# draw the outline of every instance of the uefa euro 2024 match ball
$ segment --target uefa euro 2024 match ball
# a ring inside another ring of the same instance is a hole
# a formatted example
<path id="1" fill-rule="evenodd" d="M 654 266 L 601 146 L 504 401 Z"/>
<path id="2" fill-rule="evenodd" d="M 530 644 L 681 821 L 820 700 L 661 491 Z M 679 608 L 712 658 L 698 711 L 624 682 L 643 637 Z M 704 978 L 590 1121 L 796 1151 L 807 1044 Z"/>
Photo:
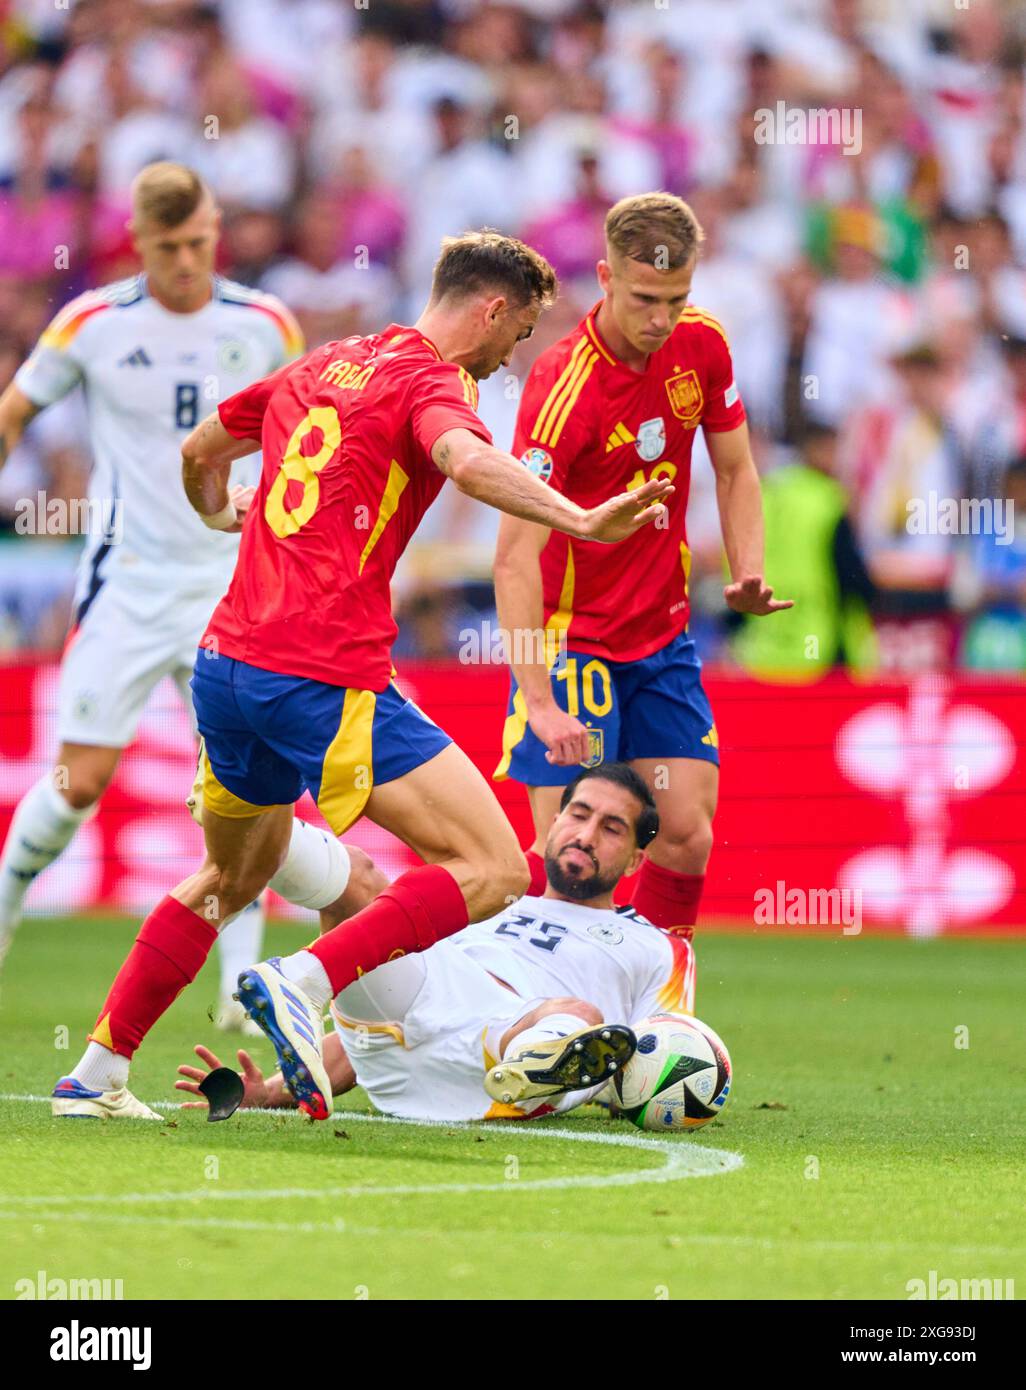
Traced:
<path id="1" fill-rule="evenodd" d="M 731 1063 L 725 1044 L 711 1028 L 694 1017 L 659 1014 L 634 1027 L 639 1042 L 634 1056 L 613 1079 L 611 1101 L 617 1112 L 642 1129 L 654 1131 L 698 1129 L 719 1115 L 728 1097 L 731 1084 Z"/>

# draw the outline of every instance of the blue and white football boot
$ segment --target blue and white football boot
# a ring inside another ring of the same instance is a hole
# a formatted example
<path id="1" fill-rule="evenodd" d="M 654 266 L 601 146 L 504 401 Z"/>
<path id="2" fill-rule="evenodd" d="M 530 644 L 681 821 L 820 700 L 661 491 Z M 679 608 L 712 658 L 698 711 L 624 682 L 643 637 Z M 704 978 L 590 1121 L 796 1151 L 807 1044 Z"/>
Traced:
<path id="1" fill-rule="evenodd" d="M 248 968 L 238 978 L 237 997 L 248 1015 L 259 1027 L 274 1046 L 285 1084 L 300 1108 L 314 1119 L 325 1120 L 332 1114 L 332 1087 L 322 1059 L 323 1017 L 303 990 L 282 976 L 279 957 Z"/>

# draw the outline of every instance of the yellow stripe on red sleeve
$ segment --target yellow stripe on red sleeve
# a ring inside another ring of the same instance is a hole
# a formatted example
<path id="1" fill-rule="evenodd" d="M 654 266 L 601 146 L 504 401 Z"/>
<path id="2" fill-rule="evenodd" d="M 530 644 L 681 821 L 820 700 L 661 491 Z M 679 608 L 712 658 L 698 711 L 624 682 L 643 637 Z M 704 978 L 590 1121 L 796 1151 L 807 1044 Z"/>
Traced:
<path id="1" fill-rule="evenodd" d="M 465 368 L 459 365 L 458 370 L 462 386 L 465 403 L 473 409 L 477 410 L 479 399 L 479 391 L 477 383 Z"/>
<path id="2" fill-rule="evenodd" d="M 720 322 L 705 311 L 688 305 L 683 311 L 678 321 L 679 324 L 701 323 L 717 332 L 729 349 L 729 342 L 725 331 Z"/>

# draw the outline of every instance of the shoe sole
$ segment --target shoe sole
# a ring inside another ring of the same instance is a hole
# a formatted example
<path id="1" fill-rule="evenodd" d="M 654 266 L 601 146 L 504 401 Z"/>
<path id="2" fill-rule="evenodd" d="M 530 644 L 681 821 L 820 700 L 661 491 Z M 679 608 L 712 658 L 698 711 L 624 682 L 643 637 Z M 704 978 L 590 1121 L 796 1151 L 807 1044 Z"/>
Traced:
<path id="1" fill-rule="evenodd" d="M 489 1071 L 487 1090 L 493 1098 L 508 1104 L 532 1097 L 559 1094 L 589 1087 L 610 1078 L 630 1060 L 638 1046 L 633 1030 L 621 1025 L 602 1025 L 576 1035 L 548 1066 L 532 1067 L 529 1060 L 501 1064 Z"/>
<path id="2" fill-rule="evenodd" d="M 247 971 L 239 976 L 237 998 L 253 1021 L 274 1046 L 285 1084 L 302 1111 L 316 1120 L 326 1120 L 332 1114 L 322 1091 L 305 1062 L 278 1024 L 274 1002 L 268 987 L 259 975 Z"/>
<path id="3" fill-rule="evenodd" d="M 59 1109 L 60 1101 L 54 1100 L 51 1104 L 51 1115 L 55 1118 L 108 1122 L 116 1120 L 135 1120 L 165 1123 L 160 1116 L 153 1113 L 143 1115 L 126 1113 L 122 1111 L 113 1111 L 101 1106 L 86 1107 L 88 1103 L 76 1102 L 78 1109 Z"/>

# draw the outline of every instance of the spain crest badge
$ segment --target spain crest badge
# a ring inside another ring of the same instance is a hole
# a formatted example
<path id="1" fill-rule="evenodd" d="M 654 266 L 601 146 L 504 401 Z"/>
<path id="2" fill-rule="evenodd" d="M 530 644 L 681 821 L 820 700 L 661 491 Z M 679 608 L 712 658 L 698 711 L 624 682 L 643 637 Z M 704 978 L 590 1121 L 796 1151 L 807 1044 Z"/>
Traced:
<path id="1" fill-rule="evenodd" d="M 602 728 L 596 729 L 589 727 L 587 731 L 589 742 L 589 757 L 581 763 L 581 767 L 590 768 L 597 766 L 604 761 L 604 732 Z"/>
<path id="2" fill-rule="evenodd" d="M 699 422 L 704 404 L 704 397 L 695 369 L 690 369 L 678 372 L 664 381 L 671 409 L 674 415 L 682 421 L 686 427 L 695 427 Z"/>

